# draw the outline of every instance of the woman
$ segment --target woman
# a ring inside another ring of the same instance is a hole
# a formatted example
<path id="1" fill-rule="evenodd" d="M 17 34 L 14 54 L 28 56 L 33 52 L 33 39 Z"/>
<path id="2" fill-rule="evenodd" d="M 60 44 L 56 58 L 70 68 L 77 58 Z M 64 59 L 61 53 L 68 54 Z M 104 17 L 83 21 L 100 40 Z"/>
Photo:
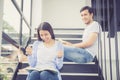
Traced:
<path id="1" fill-rule="evenodd" d="M 59 69 L 61 69 L 63 65 L 63 59 L 64 53 L 63 55 L 64 50 L 63 49 L 63 45 L 59 42 L 55 40 L 55 36 L 53 30 L 51 26 L 48 22 L 44 22 L 40 24 L 37 30 L 38 38 L 38 40 L 33 43 L 32 50 L 31 47 L 27 47 L 26 50 L 26 54 L 28 55 L 28 59 L 30 66 L 36 69 L 39 69 L 44 68 L 44 70 L 31 70 L 27 78 L 27 80 L 61 80 L 61 78 L 60 74 Z M 57 73 L 55 73 L 50 70 L 48 70 L 48 68 L 52 68 L 52 69 L 57 71 Z"/>

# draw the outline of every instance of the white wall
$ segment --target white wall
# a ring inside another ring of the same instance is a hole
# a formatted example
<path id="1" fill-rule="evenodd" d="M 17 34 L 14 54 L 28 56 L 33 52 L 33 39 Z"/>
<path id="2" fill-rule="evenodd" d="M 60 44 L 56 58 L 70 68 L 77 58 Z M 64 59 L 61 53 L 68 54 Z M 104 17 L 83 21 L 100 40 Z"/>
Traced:
<path id="1" fill-rule="evenodd" d="M 84 27 L 84 26 L 80 18 L 80 12 L 81 6 L 82 8 L 85 4 L 86 6 L 86 0 L 43 0 L 42 5 L 42 21 L 47 21 L 51 23 L 53 27 L 66 27 L 71 28 L 80 27 Z"/>
<path id="2" fill-rule="evenodd" d="M 50 23 L 53 27 L 64 27 L 73 28 L 84 27 L 84 25 L 82 21 L 81 22 L 80 11 L 81 7 L 82 7 L 86 5 L 90 5 L 90 0 L 35 0 L 35 1 L 33 0 L 33 27 L 37 27 L 40 23 L 41 22 L 46 21 Z"/>
<path id="3" fill-rule="evenodd" d="M 38 27 L 38 26 L 41 22 L 41 16 L 42 4 L 42 0 L 33 0 L 32 3 L 33 1 L 32 10 L 32 37 L 34 35 L 35 29 L 34 28 Z"/>
<path id="4" fill-rule="evenodd" d="M 2 37 L 2 33 L 3 21 L 3 6 L 4 0 L 0 0 L 0 57 L 1 55 L 1 49 Z"/>

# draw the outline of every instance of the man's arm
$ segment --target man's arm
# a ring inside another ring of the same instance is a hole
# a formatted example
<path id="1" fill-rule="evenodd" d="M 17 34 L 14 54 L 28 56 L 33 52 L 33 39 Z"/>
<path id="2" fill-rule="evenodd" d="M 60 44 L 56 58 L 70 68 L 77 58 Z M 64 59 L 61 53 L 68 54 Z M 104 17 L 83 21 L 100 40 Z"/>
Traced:
<path id="1" fill-rule="evenodd" d="M 93 45 L 97 38 L 98 34 L 97 32 L 94 32 L 90 34 L 87 40 L 83 42 L 83 41 L 79 43 L 72 44 L 72 43 L 66 41 L 62 41 L 63 44 L 68 46 L 72 46 L 80 48 L 85 48 L 90 46 Z"/>
<path id="2" fill-rule="evenodd" d="M 87 40 L 79 43 L 72 44 L 72 46 L 74 46 L 80 48 L 84 48 L 92 46 L 96 40 L 98 35 L 98 33 L 94 32 L 90 34 Z"/>

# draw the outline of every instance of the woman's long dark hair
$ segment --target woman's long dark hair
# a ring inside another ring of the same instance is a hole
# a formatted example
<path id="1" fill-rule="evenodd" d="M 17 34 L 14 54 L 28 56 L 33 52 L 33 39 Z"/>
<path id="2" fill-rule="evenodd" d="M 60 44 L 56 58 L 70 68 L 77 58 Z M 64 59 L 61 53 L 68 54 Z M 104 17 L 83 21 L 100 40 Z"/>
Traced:
<path id="1" fill-rule="evenodd" d="M 53 30 L 51 26 L 48 22 L 43 22 L 38 26 L 37 30 L 38 40 L 41 41 L 42 41 L 42 40 L 39 33 L 40 33 L 40 30 L 47 30 L 50 34 L 53 40 L 54 38 L 55 40 L 55 36 Z"/>

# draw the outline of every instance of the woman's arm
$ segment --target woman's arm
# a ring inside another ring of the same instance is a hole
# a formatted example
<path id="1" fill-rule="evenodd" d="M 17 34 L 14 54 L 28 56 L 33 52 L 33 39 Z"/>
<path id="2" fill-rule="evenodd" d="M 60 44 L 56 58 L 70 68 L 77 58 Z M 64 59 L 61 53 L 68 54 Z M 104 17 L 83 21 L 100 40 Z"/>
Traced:
<path id="1" fill-rule="evenodd" d="M 64 52 L 64 49 L 62 43 L 58 42 L 57 50 L 58 50 L 57 56 L 56 59 L 56 65 L 57 69 L 61 69 L 63 65 Z"/>
<path id="2" fill-rule="evenodd" d="M 28 62 L 31 67 L 35 67 L 37 62 L 37 51 L 38 41 L 37 41 L 33 43 L 33 47 L 31 48 L 29 47 L 27 51 L 27 49 L 26 47 L 27 52 L 26 50 L 27 53 L 28 55 Z"/>
<path id="3" fill-rule="evenodd" d="M 56 59 L 56 63 L 57 69 L 61 69 L 63 65 L 63 57 L 64 59 L 63 51 L 58 51 L 58 54 Z"/>

